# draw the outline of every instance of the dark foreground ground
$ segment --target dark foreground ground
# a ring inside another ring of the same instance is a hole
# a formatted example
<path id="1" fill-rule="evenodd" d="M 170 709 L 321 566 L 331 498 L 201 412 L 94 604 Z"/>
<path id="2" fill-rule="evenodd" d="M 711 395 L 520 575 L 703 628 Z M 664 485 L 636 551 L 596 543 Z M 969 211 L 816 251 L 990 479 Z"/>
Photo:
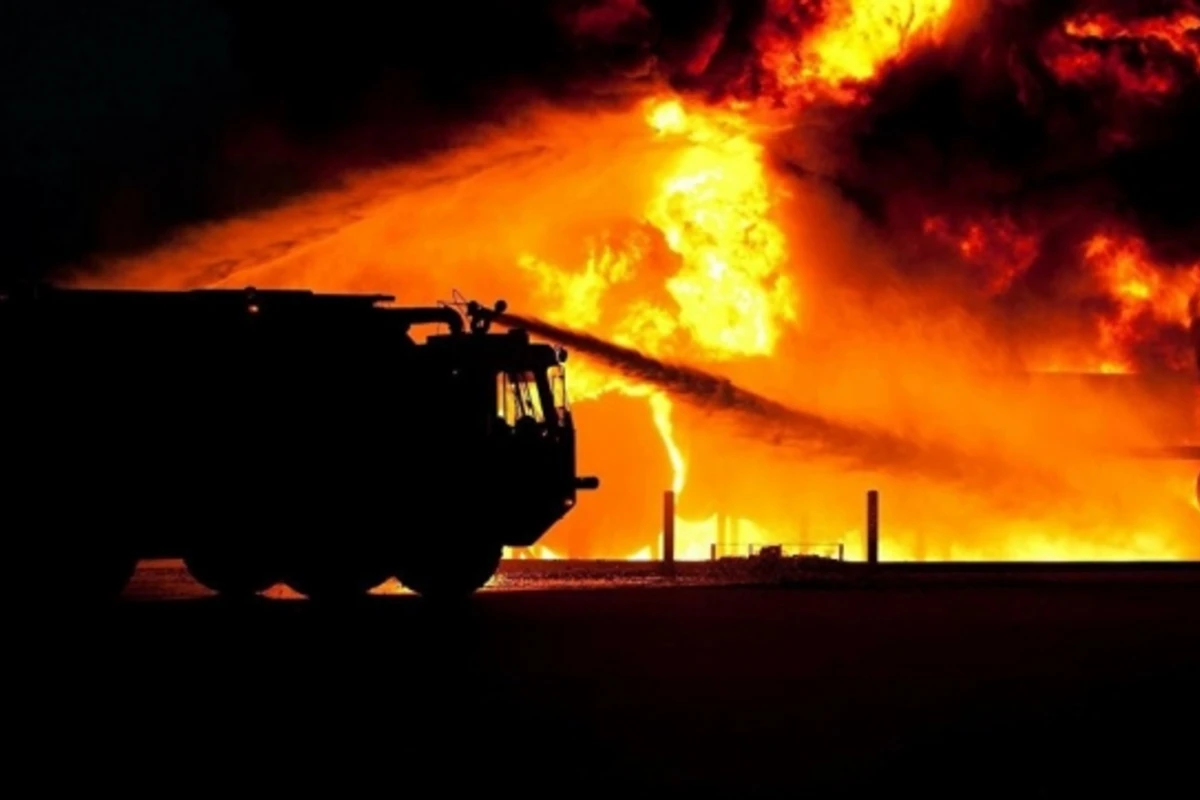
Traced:
<path id="1" fill-rule="evenodd" d="M 610 796 L 615 790 L 675 790 L 733 796 L 854 794 L 867 790 L 961 795 L 1066 796 L 1093 790 L 1192 793 L 1197 783 L 1200 712 L 1200 583 L 1125 581 L 1118 585 L 920 585 L 880 587 L 627 587 L 484 592 L 462 608 L 435 610 L 412 596 L 375 596 L 356 608 L 322 609 L 302 600 L 234 606 L 209 597 L 171 602 L 127 601 L 100 613 L 51 619 L 26 615 L 28 642 L 14 653 L 33 673 L 9 680 L 21 721 L 9 758 L 40 773 L 40 790 L 173 794 L 214 790 L 249 797 L 452 794 L 462 790 L 519 796 Z"/>

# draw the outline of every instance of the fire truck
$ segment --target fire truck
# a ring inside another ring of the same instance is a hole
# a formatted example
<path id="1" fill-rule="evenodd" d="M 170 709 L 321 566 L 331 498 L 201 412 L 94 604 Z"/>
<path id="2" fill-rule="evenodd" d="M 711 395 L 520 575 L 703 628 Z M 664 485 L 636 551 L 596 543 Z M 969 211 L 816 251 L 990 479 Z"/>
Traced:
<path id="1" fill-rule="evenodd" d="M 360 597 L 392 577 L 427 598 L 463 597 L 484 586 L 497 571 L 504 547 L 532 546 L 575 506 L 578 491 L 598 488 L 598 478 L 577 475 L 575 429 L 565 387 L 566 350 L 531 341 L 526 330 L 493 326 L 506 307 L 467 303 L 404 308 L 389 295 L 280 290 L 145 290 L 41 287 L 0 295 L 0 357 L 6 376 L 1 403 L 7 430 L 4 526 L 13 559 L 19 549 L 23 573 L 61 596 L 111 597 L 122 592 L 140 559 L 181 558 L 196 581 L 223 595 L 250 596 L 282 582 L 315 602 Z"/>

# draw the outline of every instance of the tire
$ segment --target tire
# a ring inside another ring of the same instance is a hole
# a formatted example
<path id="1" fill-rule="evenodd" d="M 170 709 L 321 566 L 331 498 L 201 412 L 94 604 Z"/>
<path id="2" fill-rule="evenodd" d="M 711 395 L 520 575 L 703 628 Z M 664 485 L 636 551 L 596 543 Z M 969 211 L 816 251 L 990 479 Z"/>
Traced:
<path id="1" fill-rule="evenodd" d="M 441 551 L 425 550 L 412 552 L 404 555 L 396 572 L 396 579 L 407 588 L 425 598 L 439 602 L 460 600 L 466 598 L 485 586 L 496 573 L 502 557 L 501 546 L 478 545 L 474 547 Z"/>
<path id="2" fill-rule="evenodd" d="M 87 553 L 74 557 L 69 557 L 64 573 L 68 594 L 90 602 L 111 602 L 118 599 L 129 583 L 136 570 L 137 558 L 119 551 L 115 552 Z"/>
<path id="3" fill-rule="evenodd" d="M 185 558 L 184 562 L 191 576 L 202 585 L 224 597 L 247 598 L 264 591 L 280 582 L 278 571 L 269 559 L 258 555 L 231 551 L 208 550 L 194 553 Z"/>

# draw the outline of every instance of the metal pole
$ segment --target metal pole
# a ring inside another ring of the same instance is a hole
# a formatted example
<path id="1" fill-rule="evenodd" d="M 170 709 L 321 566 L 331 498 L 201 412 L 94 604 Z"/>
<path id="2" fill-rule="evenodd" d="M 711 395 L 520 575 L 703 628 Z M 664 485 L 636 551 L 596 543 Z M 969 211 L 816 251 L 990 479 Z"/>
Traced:
<path id="1" fill-rule="evenodd" d="M 664 492 L 663 513 L 663 561 L 669 571 L 673 568 L 675 549 L 675 493 L 671 490 Z"/>
<path id="2" fill-rule="evenodd" d="M 877 490 L 870 490 L 867 494 L 867 563 L 872 564 L 878 563 L 879 530 L 879 494 Z"/>

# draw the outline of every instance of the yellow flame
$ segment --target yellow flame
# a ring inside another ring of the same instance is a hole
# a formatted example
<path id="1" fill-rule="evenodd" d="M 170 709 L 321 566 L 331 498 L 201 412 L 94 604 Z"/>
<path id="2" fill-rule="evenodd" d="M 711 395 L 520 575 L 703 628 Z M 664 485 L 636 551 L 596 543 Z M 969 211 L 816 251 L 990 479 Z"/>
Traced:
<path id="1" fill-rule="evenodd" d="M 502 553 L 502 557 L 507 560 L 560 560 L 564 557 L 542 543 L 528 547 L 504 547 Z"/>
<path id="2" fill-rule="evenodd" d="M 686 146 L 678 152 L 673 168 L 646 213 L 646 219 L 664 235 L 669 248 L 681 257 L 682 267 L 667 283 L 667 289 L 679 305 L 679 322 L 710 357 L 771 353 L 780 334 L 780 324 L 797 318 L 792 282 L 781 272 L 787 256 L 785 235 L 771 219 L 772 199 L 763 161 L 762 145 L 755 141 L 740 118 L 712 110 L 689 113 L 677 98 L 652 104 L 646 118 L 659 136 L 681 137 Z"/>
<path id="3" fill-rule="evenodd" d="M 660 392 L 651 395 L 650 401 L 655 425 L 665 445 L 673 471 L 673 482 L 672 489 L 678 495 L 683 491 L 686 475 L 686 465 L 684 459 L 674 438 L 671 417 L 672 405 L 668 397 Z"/>
<path id="4" fill-rule="evenodd" d="M 806 49 L 811 59 L 809 74 L 832 84 L 849 80 L 862 81 L 873 77 L 882 65 L 900 55 L 921 37 L 936 37 L 953 4 L 953 0 L 839 0 L 826 5 L 829 9 L 826 23 L 811 40 L 806 40 Z"/>
<path id="5" fill-rule="evenodd" d="M 518 266 L 535 276 L 554 306 L 546 315 L 551 321 L 592 329 L 603 328 L 601 312 L 617 304 L 604 303 L 605 294 L 646 268 L 655 235 L 677 259 L 675 272 L 665 279 L 663 287 L 676 306 L 673 310 L 642 300 L 624 304 L 623 315 L 604 333 L 618 343 L 661 355 L 673 348 L 696 348 L 707 360 L 773 353 L 785 325 L 798 321 L 796 289 L 784 271 L 788 253 L 784 233 L 772 219 L 773 202 L 761 146 L 746 120 L 727 111 L 704 107 L 688 108 L 680 98 L 670 97 L 650 101 L 642 111 L 650 133 L 666 145 L 658 188 L 644 212 L 643 228 L 616 238 L 606 235 L 588 243 L 588 257 L 582 269 L 566 270 L 529 252 L 518 258 Z M 672 489 L 679 495 L 686 485 L 687 463 L 673 435 L 671 401 L 665 394 L 630 379 L 608 373 L 583 360 L 573 369 L 571 394 L 577 403 L 613 392 L 646 398 L 673 470 Z M 708 541 L 696 545 L 688 540 L 689 523 L 679 520 L 686 548 L 676 552 L 702 556 L 708 553 Z M 711 525 L 700 524 L 707 537 Z"/>
<path id="6" fill-rule="evenodd" d="M 852 101 L 859 86 L 876 77 L 882 68 L 900 58 L 920 43 L 936 42 L 945 34 L 954 0 L 828 0 L 823 5 L 825 18 L 815 31 L 798 39 L 789 30 L 769 37 L 762 56 L 763 65 L 789 94 L 804 101 L 824 95 L 845 102 Z M 775 13 L 785 19 L 792 17 L 797 3 L 793 0 L 774 0 Z"/>
<path id="7" fill-rule="evenodd" d="M 623 560 L 632 561 L 650 561 L 654 559 L 653 549 L 648 545 L 641 548 L 628 556 Z"/>

